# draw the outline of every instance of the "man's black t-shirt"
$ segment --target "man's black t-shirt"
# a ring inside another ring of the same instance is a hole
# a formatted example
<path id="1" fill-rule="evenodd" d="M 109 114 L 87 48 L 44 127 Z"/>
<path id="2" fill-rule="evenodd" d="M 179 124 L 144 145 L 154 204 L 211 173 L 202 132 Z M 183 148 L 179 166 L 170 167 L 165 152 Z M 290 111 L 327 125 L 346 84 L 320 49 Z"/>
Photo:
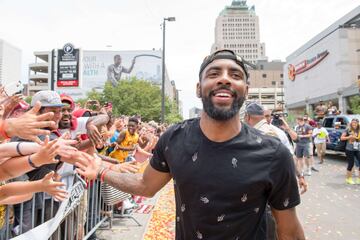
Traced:
<path id="1" fill-rule="evenodd" d="M 191 119 L 172 127 L 162 135 L 156 147 L 150 163 L 153 168 L 162 172 L 170 172 L 174 180 L 176 204 L 176 240 L 203 239 L 239 239 L 243 240 L 262 239 L 266 238 L 260 228 L 260 224 L 267 201 L 274 208 L 280 210 L 292 208 L 300 203 L 300 199 L 292 156 L 286 147 L 273 137 L 263 135 L 258 131 L 242 123 L 241 133 L 230 140 L 219 143 L 209 140 L 200 129 L 199 119 Z"/>

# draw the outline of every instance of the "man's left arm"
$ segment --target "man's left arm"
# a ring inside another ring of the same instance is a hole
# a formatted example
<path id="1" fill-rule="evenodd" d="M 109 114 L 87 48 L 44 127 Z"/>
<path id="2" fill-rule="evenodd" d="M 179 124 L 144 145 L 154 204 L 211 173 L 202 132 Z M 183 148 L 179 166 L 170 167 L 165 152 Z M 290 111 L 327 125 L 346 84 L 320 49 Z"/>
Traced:
<path id="1" fill-rule="evenodd" d="M 272 209 L 272 213 L 276 221 L 278 238 L 280 240 L 305 240 L 305 236 L 301 225 L 299 221 L 297 216 L 295 207 L 290 209 L 282 210 L 277 210 L 273 208 Z"/>
<path id="2" fill-rule="evenodd" d="M 285 146 L 280 143 L 272 160 L 272 165 L 270 171 L 270 180 L 272 184 L 268 200 L 269 204 L 272 208 L 273 214 L 277 223 L 279 239 L 284 240 L 305 239 L 301 225 L 296 215 L 295 207 L 300 203 L 300 198 L 297 179 L 296 178 L 296 170 L 292 156 Z"/>

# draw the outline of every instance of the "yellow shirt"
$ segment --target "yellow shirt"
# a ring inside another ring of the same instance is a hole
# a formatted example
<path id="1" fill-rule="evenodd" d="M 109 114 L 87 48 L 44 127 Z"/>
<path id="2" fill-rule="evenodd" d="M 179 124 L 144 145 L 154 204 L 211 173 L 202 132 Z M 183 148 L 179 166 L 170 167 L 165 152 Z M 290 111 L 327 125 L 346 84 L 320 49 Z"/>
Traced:
<path id="1" fill-rule="evenodd" d="M 124 139 L 120 144 L 119 146 L 121 147 L 125 147 L 127 148 L 132 147 L 136 144 L 138 143 L 139 135 L 136 133 L 133 135 L 130 134 L 128 130 L 126 130 Z M 113 151 L 112 151 L 109 156 L 116 159 L 121 163 L 123 163 L 128 155 L 129 151 L 125 151 L 118 149 Z"/>
<path id="2" fill-rule="evenodd" d="M 5 224 L 6 212 L 6 205 L 0 205 L 0 229 L 3 228 L 4 224 Z M 0 182 L 0 186 L 4 185 L 6 183 L 4 182 Z"/>

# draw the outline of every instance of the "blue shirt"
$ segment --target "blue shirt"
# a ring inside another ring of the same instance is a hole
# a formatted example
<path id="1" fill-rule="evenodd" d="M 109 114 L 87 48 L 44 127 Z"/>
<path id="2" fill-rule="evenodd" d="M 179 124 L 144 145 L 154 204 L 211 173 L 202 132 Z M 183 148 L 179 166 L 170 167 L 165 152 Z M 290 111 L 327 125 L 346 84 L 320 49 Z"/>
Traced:
<path id="1" fill-rule="evenodd" d="M 116 142 L 117 139 L 120 133 L 120 131 L 116 130 L 115 130 L 114 134 L 110 139 L 110 143 Z M 114 149 L 115 148 L 109 147 L 108 152 L 112 152 Z"/>

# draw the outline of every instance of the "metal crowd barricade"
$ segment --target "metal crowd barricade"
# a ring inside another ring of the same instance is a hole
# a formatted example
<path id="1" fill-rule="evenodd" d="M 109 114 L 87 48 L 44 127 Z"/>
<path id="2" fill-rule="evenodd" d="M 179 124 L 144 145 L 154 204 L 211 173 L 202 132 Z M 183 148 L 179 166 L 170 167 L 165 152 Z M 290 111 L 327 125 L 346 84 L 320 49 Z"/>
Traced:
<path id="1" fill-rule="evenodd" d="M 71 195 L 66 205 L 55 201 L 46 194 L 42 193 L 34 194 L 32 199 L 24 203 L 6 207 L 5 222 L 0 231 L 0 240 L 15 239 L 29 239 L 29 234 L 33 234 L 30 239 L 74 240 L 83 239 L 88 239 L 100 226 L 100 225 L 110 217 L 109 213 L 112 213 L 112 206 L 105 204 L 101 190 L 101 183 L 97 180 L 88 183 L 88 188 L 84 191 L 84 184 L 80 177 L 76 175 L 73 187 L 78 187 L 71 190 Z M 60 210 L 64 212 L 59 214 Z M 55 224 L 58 220 L 59 224 Z M 48 238 L 45 234 L 49 234 Z"/>
<path id="2" fill-rule="evenodd" d="M 32 199 L 23 203 L 6 207 L 5 220 L 4 226 L 0 227 L 0 240 L 6 240 L 14 238 L 15 240 L 36 239 L 67 240 L 89 239 L 104 222 L 108 219 L 110 229 L 112 226 L 112 220 L 114 217 L 129 218 L 136 222 L 138 226 L 142 225 L 130 214 L 124 214 L 123 210 L 120 214 L 113 214 L 114 205 L 131 197 L 131 195 L 120 191 L 106 184 L 102 184 L 97 180 L 85 183 L 78 174 L 74 174 L 74 182 L 71 188 L 70 198 L 64 203 L 59 203 L 45 193 L 35 193 Z M 105 161 L 112 163 L 118 163 L 116 160 L 102 155 L 97 155 Z M 70 175 L 62 177 L 69 177 Z M 87 185 L 86 189 L 83 188 Z"/>

